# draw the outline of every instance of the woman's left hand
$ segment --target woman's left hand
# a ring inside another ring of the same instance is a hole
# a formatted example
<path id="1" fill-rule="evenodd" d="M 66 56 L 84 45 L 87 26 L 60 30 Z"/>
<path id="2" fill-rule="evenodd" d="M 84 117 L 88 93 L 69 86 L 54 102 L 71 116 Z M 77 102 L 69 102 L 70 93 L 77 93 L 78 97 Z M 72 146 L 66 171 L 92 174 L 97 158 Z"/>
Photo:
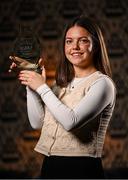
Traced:
<path id="1" fill-rule="evenodd" d="M 19 78 L 19 79 L 21 82 L 21 84 L 28 86 L 32 89 L 35 90 L 40 86 L 45 83 L 46 83 L 46 74 L 44 66 L 42 68 L 42 74 L 37 73 L 34 71 L 24 70 L 20 71 Z"/>

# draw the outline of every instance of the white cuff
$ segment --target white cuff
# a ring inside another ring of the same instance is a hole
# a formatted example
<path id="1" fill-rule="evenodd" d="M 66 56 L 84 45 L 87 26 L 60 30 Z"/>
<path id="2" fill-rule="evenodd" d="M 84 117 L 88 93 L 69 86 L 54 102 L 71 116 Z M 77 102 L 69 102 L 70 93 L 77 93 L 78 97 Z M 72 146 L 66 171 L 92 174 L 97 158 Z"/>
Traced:
<path id="1" fill-rule="evenodd" d="M 45 94 L 51 90 L 47 84 L 44 84 L 40 86 L 36 89 L 36 91 L 40 96 L 44 96 L 44 94 Z"/>

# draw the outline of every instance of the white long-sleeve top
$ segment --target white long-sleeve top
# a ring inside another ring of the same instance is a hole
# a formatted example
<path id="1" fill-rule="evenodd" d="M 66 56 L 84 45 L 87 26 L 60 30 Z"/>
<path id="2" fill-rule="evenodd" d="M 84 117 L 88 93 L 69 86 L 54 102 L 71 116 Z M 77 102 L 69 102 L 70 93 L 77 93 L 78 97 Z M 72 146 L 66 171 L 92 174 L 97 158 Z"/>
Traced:
<path id="1" fill-rule="evenodd" d="M 56 96 L 48 85 L 46 84 L 41 85 L 35 92 L 28 87 L 27 88 L 27 105 L 28 115 L 31 126 L 35 129 L 39 129 L 41 128 L 43 124 L 44 110 L 44 104 L 46 105 L 51 113 L 58 122 L 68 131 L 75 127 L 76 125 L 80 124 L 84 124 L 93 119 L 99 114 L 100 114 L 105 107 L 109 104 L 113 104 L 115 101 L 115 87 L 112 81 L 106 76 L 105 76 L 101 78 L 100 78 L 93 83 L 86 95 L 77 105 L 76 107 L 72 109 L 67 106 L 60 101 Z M 74 78 L 74 79 L 68 87 L 69 91 L 73 91 L 77 85 L 81 83 L 89 77 L 85 77 L 83 78 Z"/>

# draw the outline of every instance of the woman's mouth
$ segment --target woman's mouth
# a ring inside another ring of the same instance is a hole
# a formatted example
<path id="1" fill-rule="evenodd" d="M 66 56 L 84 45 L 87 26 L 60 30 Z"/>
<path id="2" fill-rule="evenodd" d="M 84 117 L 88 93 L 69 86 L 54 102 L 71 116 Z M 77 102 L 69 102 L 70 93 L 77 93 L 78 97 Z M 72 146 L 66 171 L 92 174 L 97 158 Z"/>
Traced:
<path id="1" fill-rule="evenodd" d="M 79 52 L 75 52 L 70 54 L 74 57 L 78 57 L 82 55 L 84 53 Z"/>

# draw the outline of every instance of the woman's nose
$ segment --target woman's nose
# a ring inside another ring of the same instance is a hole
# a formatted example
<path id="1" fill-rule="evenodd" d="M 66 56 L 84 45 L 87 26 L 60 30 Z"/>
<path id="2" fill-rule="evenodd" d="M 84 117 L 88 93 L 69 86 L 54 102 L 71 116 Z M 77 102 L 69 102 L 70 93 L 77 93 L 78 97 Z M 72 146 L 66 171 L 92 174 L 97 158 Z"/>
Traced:
<path id="1" fill-rule="evenodd" d="M 80 49 L 79 44 L 78 40 L 77 42 L 76 40 L 73 44 L 73 49 Z"/>

